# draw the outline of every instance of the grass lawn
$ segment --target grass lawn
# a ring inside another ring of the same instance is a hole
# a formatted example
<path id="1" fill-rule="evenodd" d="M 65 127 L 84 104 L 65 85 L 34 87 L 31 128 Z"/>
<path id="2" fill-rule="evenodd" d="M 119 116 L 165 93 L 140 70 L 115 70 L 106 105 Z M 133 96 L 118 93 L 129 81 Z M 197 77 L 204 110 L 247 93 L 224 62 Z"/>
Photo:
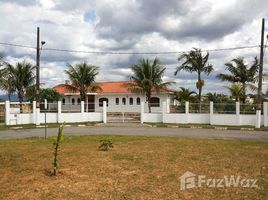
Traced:
<path id="1" fill-rule="evenodd" d="M 52 169 L 52 137 L 47 140 L 36 138 L 13 140 L 0 140 L 0 199 L 128 199 L 235 199 L 268 199 L 268 142 L 250 142 L 231 140 L 193 139 L 162 137 L 146 137 L 112 136 L 115 148 L 108 152 L 98 151 L 99 140 L 103 138 L 102 136 L 85 136 L 81 137 L 65 137 L 60 154 L 60 174 L 56 177 L 49 176 L 48 172 Z M 258 179 L 258 188 L 213 188 L 203 187 L 181 191 L 179 177 L 188 170 L 199 175 L 205 175 L 209 178 L 221 178 L 225 175 L 239 175 L 244 178 L 251 178 Z"/>

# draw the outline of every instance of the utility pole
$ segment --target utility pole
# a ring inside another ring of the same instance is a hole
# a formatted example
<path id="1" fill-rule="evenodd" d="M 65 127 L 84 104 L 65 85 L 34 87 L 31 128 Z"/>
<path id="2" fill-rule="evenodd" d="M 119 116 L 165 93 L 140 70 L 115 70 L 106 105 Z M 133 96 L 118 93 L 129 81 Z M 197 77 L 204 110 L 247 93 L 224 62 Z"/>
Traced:
<path id="1" fill-rule="evenodd" d="M 40 95 L 39 97 L 40 89 L 40 30 L 38 26 L 37 29 L 37 40 L 36 57 L 36 96 L 37 108 L 40 108 Z"/>
<path id="2" fill-rule="evenodd" d="M 263 17 L 262 21 L 261 36 L 260 57 L 259 66 L 259 77 L 257 97 L 256 114 L 256 128 L 260 128 L 261 124 L 261 113 L 262 95 L 262 87 L 263 71 L 263 67 L 264 49 L 264 38 L 265 24 L 265 20 Z"/>

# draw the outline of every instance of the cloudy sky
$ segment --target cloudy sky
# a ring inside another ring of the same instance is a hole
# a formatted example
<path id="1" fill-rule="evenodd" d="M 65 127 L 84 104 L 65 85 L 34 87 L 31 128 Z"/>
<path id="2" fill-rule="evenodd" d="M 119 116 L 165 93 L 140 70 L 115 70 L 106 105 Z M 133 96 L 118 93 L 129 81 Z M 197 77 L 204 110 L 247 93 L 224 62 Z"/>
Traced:
<path id="1" fill-rule="evenodd" d="M 31 46 L 36 46 L 36 27 L 39 26 L 41 30 L 41 40 L 47 41 L 44 48 L 54 48 L 91 51 L 134 52 L 187 51 L 194 47 L 205 49 L 212 49 L 256 45 L 260 44 L 261 17 L 268 19 L 268 0 L 230 0 L 226 1 L 218 0 L 108 0 L 67 0 L 0 0 L 0 42 L 20 44 Z M 100 72 L 97 81 L 110 81 L 127 80 L 131 72 L 129 66 L 135 63 L 141 58 L 148 58 L 153 59 L 156 55 L 103 55 L 61 52 L 43 50 L 41 54 L 41 82 L 50 87 L 63 82 L 67 78 L 64 72 L 67 62 L 73 64 L 78 62 L 85 61 L 100 67 Z M 205 92 L 227 92 L 223 87 L 224 83 L 215 79 L 215 75 L 225 70 L 225 63 L 238 56 L 244 56 L 247 62 L 252 62 L 254 56 L 259 56 L 259 48 L 253 48 L 231 51 L 210 52 L 210 63 L 214 65 L 215 71 L 209 76 L 204 76 L 205 82 Z M 175 69 L 179 64 L 177 60 L 178 54 L 158 55 L 157 56 L 166 67 L 165 81 L 177 81 L 173 88 L 185 87 L 195 90 L 196 74 L 181 72 L 175 78 L 174 73 Z M 34 49 L 0 46 L 0 51 L 4 52 L 8 61 L 13 63 L 24 59 L 35 64 L 35 53 Z M 264 72 L 268 68 L 266 55 Z M 268 88 L 266 82 L 264 88 Z"/>

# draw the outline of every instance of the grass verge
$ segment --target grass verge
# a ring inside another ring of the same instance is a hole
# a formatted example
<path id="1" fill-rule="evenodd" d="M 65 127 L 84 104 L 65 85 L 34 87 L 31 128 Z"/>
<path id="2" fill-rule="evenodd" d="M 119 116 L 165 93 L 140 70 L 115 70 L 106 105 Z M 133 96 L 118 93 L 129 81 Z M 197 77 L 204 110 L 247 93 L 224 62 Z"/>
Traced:
<path id="1" fill-rule="evenodd" d="M 195 139 L 160 137 L 109 136 L 113 141 L 115 148 L 108 152 L 98 151 L 99 141 L 105 136 L 82 136 L 80 137 L 68 137 L 64 140 L 60 154 L 60 175 L 56 177 L 51 177 L 47 175 L 52 168 L 52 138 L 46 139 L 34 138 L 14 140 L 0 140 L 0 199 L 173 199 L 268 199 L 268 142 L 254 142 L 230 140 Z M 257 179 L 258 188 L 213 188 L 203 187 L 180 191 L 179 177 L 187 171 L 212 178 L 220 178 L 232 175 Z"/>

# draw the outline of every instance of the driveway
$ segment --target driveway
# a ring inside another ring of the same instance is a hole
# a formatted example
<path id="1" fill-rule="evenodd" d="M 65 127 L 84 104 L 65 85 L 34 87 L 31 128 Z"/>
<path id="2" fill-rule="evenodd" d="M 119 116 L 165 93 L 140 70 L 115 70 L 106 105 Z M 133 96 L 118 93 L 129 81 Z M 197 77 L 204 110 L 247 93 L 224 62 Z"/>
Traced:
<path id="1" fill-rule="evenodd" d="M 203 138 L 228 139 L 250 140 L 263 141 L 268 141 L 268 131 L 256 131 L 234 130 L 228 130 L 206 129 L 201 129 L 179 128 L 170 128 L 148 127 L 136 125 L 126 126 L 111 126 L 107 125 L 105 126 L 79 127 L 65 127 L 65 134 L 74 136 L 83 135 L 129 135 L 136 136 L 134 135 L 143 136 L 161 136 L 180 137 Z M 0 139 L 24 138 L 31 137 L 43 137 L 45 132 L 43 128 L 38 128 L 34 129 L 30 129 L 8 130 L 0 131 Z M 57 134 L 58 128 L 48 128 L 47 130 L 48 136 L 52 136 Z"/>

